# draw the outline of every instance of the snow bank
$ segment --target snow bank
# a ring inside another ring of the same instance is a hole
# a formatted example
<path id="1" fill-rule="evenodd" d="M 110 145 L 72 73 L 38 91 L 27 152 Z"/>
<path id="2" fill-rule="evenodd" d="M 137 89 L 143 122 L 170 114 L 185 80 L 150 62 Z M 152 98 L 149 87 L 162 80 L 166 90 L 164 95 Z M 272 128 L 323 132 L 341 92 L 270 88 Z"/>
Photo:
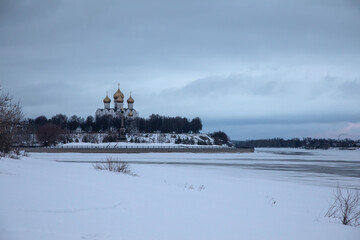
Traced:
<path id="1" fill-rule="evenodd" d="M 110 143 L 112 145 L 122 145 L 129 144 L 139 146 L 147 146 L 151 144 L 153 146 L 169 146 L 192 145 L 200 145 L 205 146 L 214 144 L 214 139 L 207 134 L 179 134 L 157 133 L 139 133 L 135 134 L 126 134 L 127 143 Z M 60 145 L 67 146 L 101 146 L 109 144 L 109 143 L 102 143 L 107 134 L 84 134 L 77 134 L 72 137 L 74 142 Z"/>

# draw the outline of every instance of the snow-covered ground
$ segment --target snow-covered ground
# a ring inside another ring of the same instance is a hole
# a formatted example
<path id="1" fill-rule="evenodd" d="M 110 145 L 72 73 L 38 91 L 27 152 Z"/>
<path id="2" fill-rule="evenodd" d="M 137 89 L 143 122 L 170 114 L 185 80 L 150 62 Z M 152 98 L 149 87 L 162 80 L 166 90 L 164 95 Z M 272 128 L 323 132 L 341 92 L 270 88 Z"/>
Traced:
<path id="1" fill-rule="evenodd" d="M 188 134 L 190 133 L 184 134 L 156 133 L 142 133 L 126 134 L 126 142 L 118 142 L 120 143 L 113 142 L 109 143 L 105 141 L 106 136 L 113 134 L 97 133 L 78 133 L 70 136 L 73 142 L 64 144 L 59 144 L 59 146 L 105 146 L 109 144 L 112 146 L 123 146 L 127 145 L 134 146 L 148 146 L 152 145 L 161 146 L 178 146 L 185 145 L 189 146 L 194 145 L 202 145 L 200 146 L 214 145 L 214 139 L 208 134 L 200 133 Z M 116 134 L 112 135 L 116 137 Z"/>
<path id="2" fill-rule="evenodd" d="M 195 145 L 187 144 L 163 143 L 142 143 L 120 142 L 98 143 L 92 143 L 78 142 L 80 143 L 72 142 L 74 143 L 59 144 L 54 147 L 59 148 L 59 147 L 72 148 L 80 148 L 84 147 L 95 148 L 159 148 L 193 148 L 223 148 L 228 146 L 226 144 L 222 145 L 201 145 L 193 144 Z M 52 147 L 54 146 L 49 146 Z"/>
<path id="3" fill-rule="evenodd" d="M 360 228 L 346 226 L 324 216 L 332 200 L 334 191 L 337 185 L 360 189 L 360 151 L 279 149 L 256 149 L 256 153 L 236 154 L 153 153 L 143 154 L 116 154 L 34 153 L 19 160 L 4 158 L 0 159 L 0 240 L 80 239 L 231 239 L 360 239 Z M 108 157 L 128 162 L 138 177 L 127 175 L 95 170 L 91 162 L 104 160 Z"/>

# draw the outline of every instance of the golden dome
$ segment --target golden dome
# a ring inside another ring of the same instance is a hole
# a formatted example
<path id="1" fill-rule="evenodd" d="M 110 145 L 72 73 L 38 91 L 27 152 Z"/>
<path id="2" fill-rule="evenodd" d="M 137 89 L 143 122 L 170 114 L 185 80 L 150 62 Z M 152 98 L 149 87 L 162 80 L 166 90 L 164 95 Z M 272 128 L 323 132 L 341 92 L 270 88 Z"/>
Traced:
<path id="1" fill-rule="evenodd" d="M 120 98 L 124 99 L 124 95 L 120 90 L 119 86 L 121 85 L 119 83 L 118 85 L 118 89 L 114 94 L 113 96 L 115 100 L 116 99 L 119 97 L 122 97 Z"/>
<path id="2" fill-rule="evenodd" d="M 124 100 L 123 99 L 120 95 L 116 100 L 116 102 L 121 103 L 123 103 Z"/>
<path id="3" fill-rule="evenodd" d="M 133 112 L 131 110 L 128 115 L 128 116 L 132 117 L 133 116 Z"/>
<path id="4" fill-rule="evenodd" d="M 108 96 L 107 94 L 106 96 L 103 100 L 104 103 L 110 103 L 111 101 L 111 100 Z"/>
<path id="5" fill-rule="evenodd" d="M 127 101 L 127 103 L 134 103 L 134 99 L 131 97 L 131 94 Z"/>

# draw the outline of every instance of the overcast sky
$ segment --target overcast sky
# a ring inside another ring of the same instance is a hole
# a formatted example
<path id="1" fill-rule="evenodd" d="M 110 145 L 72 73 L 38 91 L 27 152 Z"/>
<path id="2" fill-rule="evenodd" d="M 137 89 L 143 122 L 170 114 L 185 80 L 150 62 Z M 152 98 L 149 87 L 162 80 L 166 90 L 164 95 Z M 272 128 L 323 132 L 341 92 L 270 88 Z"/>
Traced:
<path id="1" fill-rule="evenodd" d="M 103 108 L 103 99 L 108 91 L 111 97 L 117 89 L 117 82 L 127 99 L 131 90 L 135 102 L 134 106 L 143 118 L 153 113 L 170 116 L 199 117 L 203 120 L 204 132 L 223 130 L 233 139 L 251 139 L 275 137 L 336 137 L 360 138 L 360 0 L 236 0 L 220 1 L 202 0 L 160 1 L 136 0 L 122 1 L 26 0 L 20 1 L 0 0 L 0 85 L 22 103 L 26 117 L 51 116 L 60 113 L 85 117 L 94 114 L 97 108 Z"/>

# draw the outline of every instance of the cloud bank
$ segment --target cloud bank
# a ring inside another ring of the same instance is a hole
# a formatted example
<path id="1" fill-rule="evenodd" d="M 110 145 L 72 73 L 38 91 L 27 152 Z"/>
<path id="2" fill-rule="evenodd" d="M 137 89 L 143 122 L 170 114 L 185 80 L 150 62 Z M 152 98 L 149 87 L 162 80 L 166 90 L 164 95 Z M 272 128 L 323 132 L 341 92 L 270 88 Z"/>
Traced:
<path id="1" fill-rule="evenodd" d="M 201 117 L 206 124 L 205 131 L 216 129 L 226 129 L 233 138 L 245 138 L 275 136 L 301 136 L 306 135 L 327 136 L 359 123 L 360 61 L 360 2 L 353 0 L 307 0 L 303 1 L 271 0 L 188 1 L 169 2 L 164 0 L 148 1 L 141 0 L 127 1 L 76 1 L 64 0 L 50 1 L 40 0 L 15 1 L 5 0 L 0 3 L 0 84 L 22 102 L 27 117 L 35 117 L 43 114 L 49 116 L 59 113 L 84 116 L 93 115 L 96 109 L 101 107 L 106 91 L 115 92 L 118 81 L 126 96 L 132 91 L 137 109 L 144 118 L 153 112 L 173 116 Z M 359 136 L 355 127 L 347 133 L 350 137 Z"/>

